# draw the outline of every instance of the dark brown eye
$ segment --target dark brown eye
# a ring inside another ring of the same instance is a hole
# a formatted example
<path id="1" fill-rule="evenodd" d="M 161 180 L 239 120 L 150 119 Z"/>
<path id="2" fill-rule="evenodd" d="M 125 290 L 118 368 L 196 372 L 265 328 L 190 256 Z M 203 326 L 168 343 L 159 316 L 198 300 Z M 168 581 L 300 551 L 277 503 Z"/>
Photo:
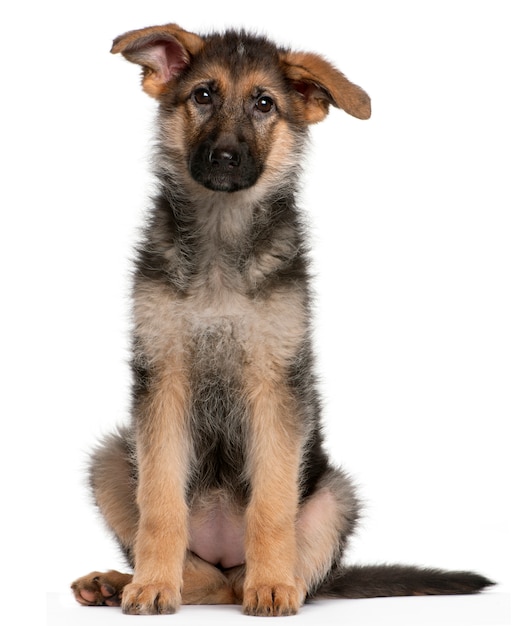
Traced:
<path id="1" fill-rule="evenodd" d="M 256 109 L 262 113 L 268 113 L 272 110 L 274 105 L 274 101 L 270 97 L 266 96 L 260 96 L 255 104 Z"/>
<path id="2" fill-rule="evenodd" d="M 194 91 L 193 96 L 194 99 L 197 104 L 204 105 L 211 104 L 212 100 L 211 94 L 209 90 L 205 88 L 199 88 Z"/>

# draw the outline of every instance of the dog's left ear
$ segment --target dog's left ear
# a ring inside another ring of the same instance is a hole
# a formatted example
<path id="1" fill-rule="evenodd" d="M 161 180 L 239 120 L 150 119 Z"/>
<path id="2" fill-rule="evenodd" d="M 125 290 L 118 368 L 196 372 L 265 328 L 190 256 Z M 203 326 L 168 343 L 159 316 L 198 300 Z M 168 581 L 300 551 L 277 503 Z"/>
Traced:
<path id="1" fill-rule="evenodd" d="M 284 73 L 293 86 L 302 95 L 304 109 L 303 113 L 305 122 L 310 124 L 318 122 L 324 119 L 328 113 L 330 104 L 339 108 L 358 119 L 368 119 L 371 114 L 371 101 L 366 92 L 356 85 L 350 82 L 341 72 L 320 56 L 312 53 L 287 52 L 281 53 L 281 61 Z"/>
<path id="2" fill-rule="evenodd" d="M 199 52 L 203 46 L 203 40 L 197 35 L 184 30 L 175 24 L 169 24 L 162 26 L 156 26 L 128 32 L 118 37 L 114 40 L 111 52 L 115 54 L 120 53 L 128 60 L 142 66 L 143 70 L 142 84 L 144 91 L 154 98 L 160 98 L 167 89 L 168 83 L 179 75 L 190 63 L 191 57 Z"/>

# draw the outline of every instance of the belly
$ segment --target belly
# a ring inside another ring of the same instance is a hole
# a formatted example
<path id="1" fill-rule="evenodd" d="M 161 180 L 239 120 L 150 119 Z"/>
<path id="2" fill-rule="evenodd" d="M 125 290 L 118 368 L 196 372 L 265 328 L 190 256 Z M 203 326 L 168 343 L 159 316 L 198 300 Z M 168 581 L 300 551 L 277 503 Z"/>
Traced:
<path id="1" fill-rule="evenodd" d="M 190 535 L 189 549 L 199 557 L 205 561 L 225 569 L 244 564 L 245 560 L 244 542 L 245 528 L 244 518 L 241 511 L 219 492 L 204 498 L 203 502 L 192 508 L 189 521 Z"/>

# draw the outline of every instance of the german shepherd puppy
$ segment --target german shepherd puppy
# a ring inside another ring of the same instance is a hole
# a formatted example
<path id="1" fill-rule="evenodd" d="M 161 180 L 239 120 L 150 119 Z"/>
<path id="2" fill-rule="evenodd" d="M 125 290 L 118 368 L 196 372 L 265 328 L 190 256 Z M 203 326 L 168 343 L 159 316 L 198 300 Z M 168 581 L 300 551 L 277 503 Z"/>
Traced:
<path id="1" fill-rule="evenodd" d="M 308 254 L 303 225 L 295 199 L 308 126 L 324 119 L 332 105 L 361 120 L 370 117 L 370 100 L 365 93 L 319 55 L 279 48 L 264 38 L 238 31 L 200 36 L 172 24 L 126 33 L 115 40 L 112 51 L 141 66 L 143 90 L 159 102 L 155 171 L 159 188 L 137 257 L 134 277 L 133 396 L 131 424 L 106 438 L 91 457 L 90 480 L 95 500 L 135 573 L 94 572 L 72 583 L 75 597 L 82 605 L 120 605 L 127 614 L 175 613 L 180 604 L 242 603 L 246 615 L 294 615 L 306 599 L 317 597 L 353 598 L 398 595 L 477 593 L 491 582 L 475 573 L 426 570 L 406 566 L 342 567 L 343 551 L 359 517 L 359 503 L 350 479 L 330 464 L 323 446 L 311 342 Z"/>

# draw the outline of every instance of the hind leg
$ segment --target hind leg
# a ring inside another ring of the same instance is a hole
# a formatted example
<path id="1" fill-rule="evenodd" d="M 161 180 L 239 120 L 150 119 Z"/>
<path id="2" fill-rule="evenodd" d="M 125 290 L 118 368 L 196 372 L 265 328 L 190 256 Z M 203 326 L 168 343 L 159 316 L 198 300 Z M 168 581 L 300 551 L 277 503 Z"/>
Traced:
<path id="1" fill-rule="evenodd" d="M 136 501 L 134 477 L 136 473 L 133 461 L 134 456 L 131 441 L 126 431 L 124 430 L 110 436 L 93 452 L 90 470 L 90 483 L 95 501 L 99 508 L 107 525 L 114 534 L 121 547 L 128 559 L 130 566 L 133 566 L 133 544 L 139 517 Z M 81 604 L 88 606 L 100 605 L 120 606 L 123 588 L 132 581 L 132 575 L 111 570 L 105 573 L 93 572 L 74 581 L 71 586 L 76 599 Z"/>
<path id="2" fill-rule="evenodd" d="M 303 580 L 308 591 L 308 596 L 312 595 L 328 574 L 339 562 L 349 537 L 354 530 L 359 517 L 359 504 L 350 480 L 340 471 L 331 468 L 322 478 L 314 493 L 302 503 L 297 521 L 297 576 Z"/>
<path id="3" fill-rule="evenodd" d="M 212 565 L 203 561 L 192 553 L 188 553 L 184 566 L 182 598 L 182 604 L 237 604 L 238 600 L 233 589 L 233 586 L 225 575 L 218 569 Z M 132 583 L 132 574 L 124 574 L 113 570 L 104 573 L 98 572 L 93 572 L 76 580 L 71 586 L 76 600 L 84 606 L 121 606 L 123 589 L 127 584 Z"/>
<path id="4" fill-rule="evenodd" d="M 138 526 L 139 514 L 136 502 L 136 470 L 132 443 L 124 429 L 121 432 L 110 436 L 93 454 L 90 474 L 90 481 L 96 503 L 127 557 L 131 568 L 134 564 L 134 543 Z M 184 564 L 182 604 L 229 604 L 237 601 L 231 586 L 222 572 L 213 566 L 203 561 L 191 553 L 188 553 Z M 112 570 L 106 573 L 94 572 L 75 581 L 72 585 L 73 592 L 77 601 L 85 606 L 105 605 L 110 606 L 121 606 L 123 588 L 133 581 L 133 576 Z"/>
<path id="5" fill-rule="evenodd" d="M 128 431 L 122 428 L 118 433 L 112 434 L 105 439 L 95 450 L 91 459 L 90 476 L 90 484 L 95 501 L 105 520 L 106 524 L 113 533 L 126 557 L 130 566 L 134 567 L 134 543 L 138 527 L 139 511 L 136 503 L 137 471 L 135 462 L 134 443 Z"/>

